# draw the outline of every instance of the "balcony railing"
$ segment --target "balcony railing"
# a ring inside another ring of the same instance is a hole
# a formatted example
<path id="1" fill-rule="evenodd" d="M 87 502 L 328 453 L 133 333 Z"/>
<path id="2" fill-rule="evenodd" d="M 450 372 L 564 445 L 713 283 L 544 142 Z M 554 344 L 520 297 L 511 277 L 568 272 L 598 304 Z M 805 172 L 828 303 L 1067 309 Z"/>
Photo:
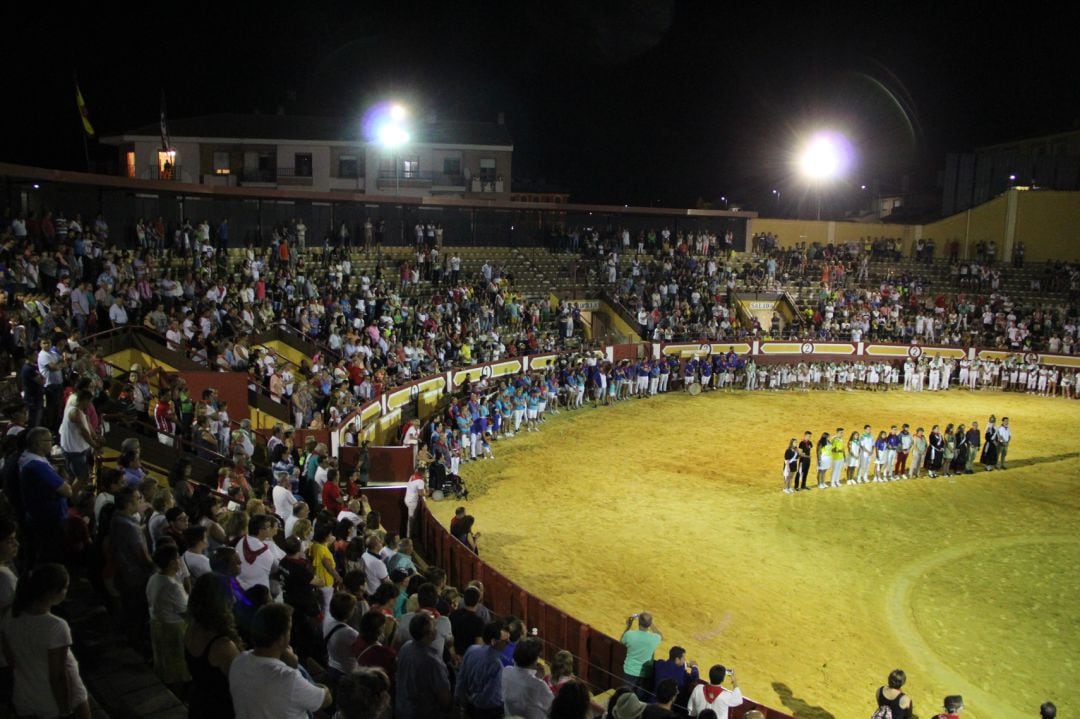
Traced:
<path id="1" fill-rule="evenodd" d="M 162 168 L 157 165 L 151 165 L 148 169 L 147 177 L 153 180 L 180 181 L 181 177 L 181 166 L 178 165 L 167 168 Z"/>
<path id="2" fill-rule="evenodd" d="M 377 179 L 379 188 L 392 188 L 398 183 L 403 187 L 453 187 L 465 189 L 465 180 L 463 175 L 434 172 L 409 171 L 397 173 L 390 171 L 381 171 Z"/>
<path id="3" fill-rule="evenodd" d="M 295 167 L 278 167 L 276 172 L 277 180 L 280 184 L 304 185 L 313 184 L 313 179 L 310 169 L 300 174 Z"/>
<path id="4" fill-rule="evenodd" d="M 245 168 L 238 173 L 242 183 L 277 183 L 277 174 L 274 169 L 264 168 Z"/>

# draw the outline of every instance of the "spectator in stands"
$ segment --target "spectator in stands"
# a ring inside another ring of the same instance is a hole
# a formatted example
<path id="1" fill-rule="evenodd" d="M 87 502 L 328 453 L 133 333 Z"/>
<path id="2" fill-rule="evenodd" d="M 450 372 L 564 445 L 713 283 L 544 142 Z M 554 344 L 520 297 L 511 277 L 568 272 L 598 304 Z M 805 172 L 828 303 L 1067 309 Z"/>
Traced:
<path id="1" fill-rule="evenodd" d="M 398 543 L 397 552 L 386 561 L 388 571 L 392 572 L 396 569 L 401 569 L 410 574 L 414 574 L 418 571 L 413 559 L 414 555 L 414 548 L 412 540 L 408 538 L 401 538 Z"/>
<path id="2" fill-rule="evenodd" d="M 876 694 L 877 706 L 889 706 L 893 719 L 910 719 L 913 712 L 913 704 L 909 696 L 901 691 L 906 681 L 906 673 L 900 669 L 895 669 L 889 674 L 886 686 L 879 687 Z"/>
<path id="3" fill-rule="evenodd" d="M 181 560 L 192 583 L 204 574 L 212 572 L 210 562 L 206 554 L 208 548 L 207 533 L 206 528 L 202 526 L 190 526 L 183 530 L 183 544 L 185 548 Z"/>
<path id="4" fill-rule="evenodd" d="M 679 687 L 677 681 L 669 678 L 655 683 L 655 701 L 645 708 L 642 715 L 642 719 L 673 719 L 676 715 L 672 708 L 679 691 Z"/>
<path id="5" fill-rule="evenodd" d="M 428 612 L 418 612 L 409 619 L 408 629 L 409 640 L 402 646 L 397 655 L 395 678 L 395 719 L 440 719 L 447 716 L 452 705 L 451 689 L 447 668 L 442 659 L 442 653 L 435 648 L 434 644 L 438 638 L 435 620 Z"/>
<path id="6" fill-rule="evenodd" d="M 452 611 L 449 617 L 454 641 L 454 648 L 458 656 L 463 656 L 469 647 L 479 642 L 484 631 L 486 624 L 480 617 L 477 612 L 480 602 L 481 593 L 476 587 L 468 587 L 464 593 L 462 606 Z"/>
<path id="7" fill-rule="evenodd" d="M 331 599 L 327 619 L 324 623 L 324 641 L 328 657 L 328 672 L 327 683 L 333 692 L 342 678 L 357 668 L 353 647 L 359 634 L 348 622 L 352 615 L 357 603 L 356 599 L 353 595 L 343 592 L 336 592 Z"/>
<path id="8" fill-rule="evenodd" d="M 353 646 L 353 651 L 358 667 L 378 667 L 385 671 L 393 686 L 396 662 L 396 653 L 384 643 L 383 639 L 386 635 L 386 627 L 394 623 L 382 611 L 374 610 L 368 610 L 360 619 L 358 634 Z"/>
<path id="9" fill-rule="evenodd" d="M 687 707 L 690 692 L 700 679 L 697 661 L 687 661 L 686 650 L 678 645 L 670 647 L 668 660 L 657 660 L 654 664 L 653 678 L 656 685 L 668 679 L 674 680 L 679 690 L 676 700 L 676 704 L 681 707 Z"/>
<path id="10" fill-rule="evenodd" d="M 145 590 L 149 579 L 155 569 L 140 522 L 136 492 L 129 487 L 116 494 L 113 514 L 109 526 L 109 542 L 112 562 L 115 567 L 115 583 L 124 617 L 124 626 L 128 633 L 129 641 L 138 649 L 146 652 L 148 609 Z"/>
<path id="11" fill-rule="evenodd" d="M 71 652 L 72 638 L 67 622 L 51 613 L 51 609 L 65 600 L 69 584 L 69 575 L 61 564 L 43 564 L 32 570 L 18 585 L 10 616 L 2 629 L 4 657 L 14 673 L 14 706 L 18 715 L 47 717 L 72 716 L 89 719 L 90 711 L 87 692 L 80 678 L 78 663 Z"/>
<path id="12" fill-rule="evenodd" d="M 528 637 L 519 642 L 514 650 L 514 665 L 503 668 L 502 681 L 502 691 L 506 715 L 522 717 L 526 719 L 545 719 L 550 708 L 554 697 L 546 682 L 538 675 L 540 668 L 538 663 L 542 650 L 542 644 L 538 638 Z"/>
<path id="13" fill-rule="evenodd" d="M 28 554 L 38 562 L 61 560 L 61 525 L 68 512 L 68 501 L 79 487 L 78 481 L 71 483 L 64 480 L 53 468 L 48 459 L 52 446 L 52 434 L 46 427 L 34 427 L 27 432 L 27 447 L 19 461 L 20 500 L 26 517 L 28 536 Z"/>
<path id="14" fill-rule="evenodd" d="M 737 683 L 734 669 L 729 670 L 722 665 L 713 665 L 709 671 L 709 683 L 697 685 L 691 693 L 688 708 L 690 716 L 697 717 L 705 710 L 712 710 L 718 719 L 727 719 L 729 709 L 741 705 L 743 701 L 743 697 Z M 722 686 L 727 675 L 731 677 L 733 689 L 729 690 Z"/>
<path id="15" fill-rule="evenodd" d="M 313 683 L 303 676 L 298 669 L 298 659 L 289 646 L 292 610 L 288 605 L 272 603 L 261 607 L 256 613 L 252 625 L 253 649 L 241 653 L 233 659 L 229 668 L 229 687 L 237 719 L 304 719 L 312 712 L 329 707 L 333 701 L 328 687 Z"/>
<path id="16" fill-rule="evenodd" d="M 417 592 L 418 604 L 418 610 L 404 615 L 401 617 L 395 640 L 395 644 L 400 654 L 401 648 L 409 639 L 411 635 L 411 622 L 416 615 L 427 614 L 433 617 L 436 634 L 431 643 L 433 649 L 442 657 L 447 647 L 452 661 L 457 655 L 454 651 L 454 645 L 451 622 L 448 617 L 437 609 L 438 591 L 435 586 L 429 582 L 422 585 Z"/>
<path id="17" fill-rule="evenodd" d="M 1041 719 L 1056 719 L 1057 713 L 1056 705 L 1054 703 L 1047 701 L 1040 706 L 1040 715 Z"/>
<path id="18" fill-rule="evenodd" d="M 364 667 L 343 678 L 339 687 L 337 704 L 339 708 L 334 719 L 387 719 L 390 714 L 392 685 L 386 672 L 377 667 Z"/>
<path id="19" fill-rule="evenodd" d="M 959 714 L 964 708 L 962 696 L 958 695 L 950 695 L 945 697 L 943 703 L 944 713 L 936 715 L 933 719 L 959 719 Z"/>
<path id="20" fill-rule="evenodd" d="M 374 594 L 380 585 L 389 582 L 389 573 L 379 553 L 383 546 L 382 540 L 376 535 L 367 537 L 366 544 L 367 550 L 363 557 L 367 582 L 368 595 Z M 371 528 L 370 522 L 367 526 Z"/>
<path id="21" fill-rule="evenodd" d="M 654 624 L 652 615 L 647 611 L 627 617 L 626 628 L 619 642 L 628 648 L 623 668 L 625 680 L 634 690 L 639 699 L 644 700 L 648 694 L 647 682 L 651 672 L 654 653 L 662 638 L 662 634 Z M 638 623 L 638 629 L 632 631 L 631 627 L 636 619 Z"/>
<path id="22" fill-rule="evenodd" d="M 500 719 L 504 714 L 502 683 L 503 666 L 500 658 L 509 636 L 501 622 L 492 622 L 482 628 L 479 642 L 466 647 L 455 685 L 455 696 L 468 719 Z"/>
<path id="23" fill-rule="evenodd" d="M 572 679 L 563 683 L 560 691 L 555 694 L 549 712 L 549 719 L 589 719 L 602 713 L 602 706 L 599 713 L 595 713 L 598 706 L 592 701 L 591 694 L 587 686 L 581 680 Z"/>
<path id="24" fill-rule="evenodd" d="M 249 524 L 248 534 L 238 541 L 235 547 L 240 558 L 241 566 L 238 581 L 241 587 L 246 591 L 257 585 L 265 586 L 269 591 L 276 589 L 279 597 L 281 588 L 271 584 L 271 575 L 285 554 L 272 540 L 279 529 L 279 525 L 273 516 L 264 514 L 252 518 Z"/>
<path id="25" fill-rule="evenodd" d="M 190 680 L 183 649 L 183 639 L 186 629 L 184 616 L 187 611 L 188 594 L 178 576 L 180 569 L 180 556 L 175 545 L 164 543 L 154 551 L 153 559 L 158 571 L 149 578 L 146 589 L 150 620 L 150 631 L 154 669 L 163 682 L 176 687 Z"/>

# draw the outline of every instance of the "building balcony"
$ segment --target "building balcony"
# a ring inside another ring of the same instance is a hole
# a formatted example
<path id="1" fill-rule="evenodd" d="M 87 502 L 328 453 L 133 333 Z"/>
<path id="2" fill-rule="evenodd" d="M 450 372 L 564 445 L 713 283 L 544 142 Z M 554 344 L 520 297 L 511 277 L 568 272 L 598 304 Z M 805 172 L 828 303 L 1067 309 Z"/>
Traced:
<path id="1" fill-rule="evenodd" d="M 313 183 L 313 178 L 310 172 L 298 173 L 294 167 L 278 167 L 276 173 L 277 179 L 277 183 L 282 186 L 311 186 Z"/>
<path id="2" fill-rule="evenodd" d="M 182 175 L 182 167 L 179 165 L 162 168 L 157 165 L 150 165 L 145 176 L 149 179 L 154 180 L 173 181 L 180 182 Z"/>
<path id="3" fill-rule="evenodd" d="M 377 178 L 377 187 L 381 190 L 391 190 L 397 187 L 404 189 L 428 189 L 434 191 L 451 191 L 464 192 L 466 188 L 465 178 L 461 175 L 451 175 L 435 172 L 421 172 L 417 171 L 403 172 L 396 175 L 394 172 L 382 171 Z"/>
<path id="4" fill-rule="evenodd" d="M 239 172 L 240 183 L 246 185 L 275 185 L 277 182 L 277 175 L 275 170 L 264 168 L 246 168 Z"/>

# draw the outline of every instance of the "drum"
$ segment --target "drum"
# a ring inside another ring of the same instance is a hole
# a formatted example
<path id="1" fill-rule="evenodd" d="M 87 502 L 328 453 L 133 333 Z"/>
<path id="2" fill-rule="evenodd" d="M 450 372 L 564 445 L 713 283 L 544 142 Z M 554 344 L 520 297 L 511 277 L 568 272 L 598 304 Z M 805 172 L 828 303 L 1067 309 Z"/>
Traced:
<path id="1" fill-rule="evenodd" d="M 689 384 L 687 388 L 688 393 L 693 396 L 696 396 L 700 394 L 702 390 L 702 385 L 698 382 L 694 382 Z"/>

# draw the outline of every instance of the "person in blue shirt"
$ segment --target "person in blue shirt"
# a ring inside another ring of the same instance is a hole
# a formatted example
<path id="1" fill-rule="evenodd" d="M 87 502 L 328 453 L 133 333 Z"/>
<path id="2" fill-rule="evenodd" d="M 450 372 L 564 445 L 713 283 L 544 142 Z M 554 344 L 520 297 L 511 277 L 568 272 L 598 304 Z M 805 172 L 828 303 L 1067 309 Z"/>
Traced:
<path id="1" fill-rule="evenodd" d="M 513 398 L 514 410 L 514 421 L 513 434 L 516 434 L 520 429 L 522 422 L 524 421 L 527 408 L 527 402 L 524 389 L 519 386 Z"/>
<path id="2" fill-rule="evenodd" d="M 687 660 L 685 649 L 679 646 L 673 646 L 669 651 L 669 656 L 667 660 L 655 660 L 654 665 L 654 674 L 653 678 L 654 686 L 658 686 L 664 680 L 674 680 L 678 689 L 678 693 L 675 700 L 675 706 L 684 707 L 688 705 L 690 692 L 700 679 L 697 662 Z"/>
<path id="3" fill-rule="evenodd" d="M 504 713 L 502 687 L 502 672 L 503 668 L 502 653 L 509 641 L 509 633 L 502 622 L 489 622 L 484 628 L 482 635 L 483 644 L 470 645 L 464 654 L 455 685 L 455 698 L 463 706 L 466 719 L 502 719 Z"/>
<path id="4" fill-rule="evenodd" d="M 19 458 L 19 488 L 28 531 L 27 537 L 29 541 L 26 556 L 37 563 L 62 561 L 62 524 L 68 513 L 69 500 L 73 494 L 73 486 L 60 476 L 47 459 L 53 446 L 53 435 L 47 428 L 38 426 L 27 431 L 27 448 Z"/>
<path id="5" fill-rule="evenodd" d="M 700 362 L 701 381 L 702 391 L 709 391 L 712 377 L 712 364 L 710 360 L 706 358 Z"/>
<path id="6" fill-rule="evenodd" d="M 656 395 L 658 391 L 660 378 L 664 364 L 660 359 L 650 363 L 649 370 L 649 377 L 648 394 L 651 396 Z"/>
<path id="7" fill-rule="evenodd" d="M 527 427 L 528 431 L 539 431 L 538 422 L 539 400 L 539 391 L 536 387 L 530 390 L 526 399 L 527 415 Z"/>

